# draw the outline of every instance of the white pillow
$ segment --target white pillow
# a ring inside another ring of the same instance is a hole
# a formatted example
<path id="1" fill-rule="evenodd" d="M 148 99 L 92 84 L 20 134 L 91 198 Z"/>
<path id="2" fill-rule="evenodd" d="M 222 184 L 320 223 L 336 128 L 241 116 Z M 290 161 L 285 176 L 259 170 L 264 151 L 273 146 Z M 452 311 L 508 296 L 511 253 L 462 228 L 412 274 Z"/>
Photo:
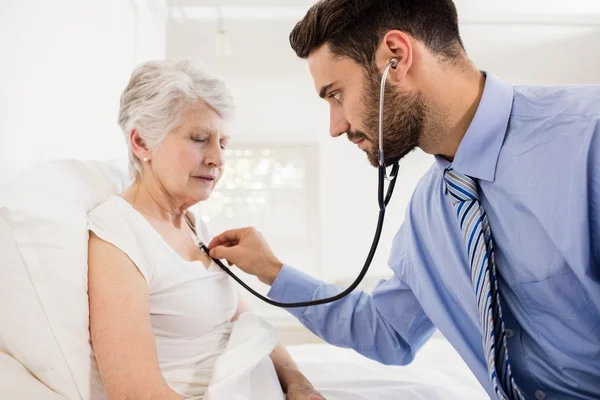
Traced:
<path id="1" fill-rule="evenodd" d="M 6 354 L 0 352 L 0 375 L 3 379 L 0 379 L 0 395 L 4 399 L 9 399 L 14 400 L 21 399 L 68 400 L 68 399 L 52 391 L 29 373 L 18 361 Z"/>
<path id="2" fill-rule="evenodd" d="M 66 160 L 44 163 L 22 174 L 10 184 L 2 185 L 0 198 L 0 351 L 9 354 L 18 361 L 40 381 L 53 391 L 70 399 L 103 399 L 105 395 L 90 343 L 87 286 L 87 212 L 111 195 L 119 193 L 129 185 L 125 160 L 105 162 Z M 0 392 L 0 398 L 18 398 L 18 394 L 12 397 Z"/>

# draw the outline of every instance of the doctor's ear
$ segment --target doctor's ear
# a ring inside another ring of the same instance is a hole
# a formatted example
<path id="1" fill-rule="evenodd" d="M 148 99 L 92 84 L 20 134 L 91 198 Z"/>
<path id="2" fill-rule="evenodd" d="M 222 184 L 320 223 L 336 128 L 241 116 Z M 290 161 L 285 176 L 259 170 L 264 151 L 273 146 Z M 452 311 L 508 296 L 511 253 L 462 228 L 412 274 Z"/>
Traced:
<path id="1" fill-rule="evenodd" d="M 397 30 L 392 30 L 387 32 L 380 44 L 375 56 L 378 69 L 382 72 L 392 59 L 396 59 L 395 65 L 389 70 L 388 77 L 389 80 L 399 82 L 404 79 L 413 62 L 413 48 L 412 37 L 401 31 Z"/>
<path id="2" fill-rule="evenodd" d="M 149 160 L 151 156 L 151 152 L 148 148 L 144 140 L 139 133 L 137 129 L 134 128 L 130 130 L 129 137 L 131 147 L 134 154 L 141 160 L 145 161 L 145 162 Z"/>

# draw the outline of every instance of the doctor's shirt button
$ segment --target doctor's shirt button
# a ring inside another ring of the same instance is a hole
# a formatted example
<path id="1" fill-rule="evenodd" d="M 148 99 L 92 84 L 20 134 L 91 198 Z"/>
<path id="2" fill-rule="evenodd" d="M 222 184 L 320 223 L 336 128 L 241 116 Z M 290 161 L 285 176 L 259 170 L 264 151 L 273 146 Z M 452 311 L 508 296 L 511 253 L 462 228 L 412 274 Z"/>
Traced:
<path id="1" fill-rule="evenodd" d="M 514 335 L 513 331 L 510 329 L 506 329 L 505 332 L 506 338 L 510 338 L 509 339 L 513 337 Z"/>
<path id="2" fill-rule="evenodd" d="M 546 396 L 545 392 L 541 390 L 537 390 L 535 393 L 535 396 L 537 400 L 543 400 L 547 397 Z"/>

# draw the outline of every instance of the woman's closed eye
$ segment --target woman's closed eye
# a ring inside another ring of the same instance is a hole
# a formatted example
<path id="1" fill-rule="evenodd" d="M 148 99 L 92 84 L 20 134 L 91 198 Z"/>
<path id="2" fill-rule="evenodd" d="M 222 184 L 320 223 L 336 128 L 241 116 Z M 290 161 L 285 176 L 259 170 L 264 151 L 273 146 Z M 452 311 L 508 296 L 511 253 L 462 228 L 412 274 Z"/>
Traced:
<path id="1" fill-rule="evenodd" d="M 207 143 L 213 141 L 217 142 L 216 141 L 218 140 L 219 145 L 222 150 L 225 150 L 228 144 L 229 140 L 230 139 L 226 136 L 218 138 L 217 137 L 217 136 L 210 134 L 212 135 L 193 135 L 191 136 L 191 140 L 197 143 Z"/>
<path id="2" fill-rule="evenodd" d="M 209 139 L 206 137 L 192 137 L 192 140 L 195 142 L 202 143 L 206 143 Z"/>

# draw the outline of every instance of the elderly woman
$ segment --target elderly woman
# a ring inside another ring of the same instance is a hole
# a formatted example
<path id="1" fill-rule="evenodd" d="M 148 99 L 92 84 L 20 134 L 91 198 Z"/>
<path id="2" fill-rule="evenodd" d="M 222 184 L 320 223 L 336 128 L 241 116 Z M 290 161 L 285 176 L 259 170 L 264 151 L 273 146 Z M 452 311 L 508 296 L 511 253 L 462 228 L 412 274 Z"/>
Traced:
<path id="1" fill-rule="evenodd" d="M 194 239 L 210 240 L 204 225 L 195 222 L 188 208 L 208 198 L 222 175 L 229 119 L 232 113 L 232 101 L 223 83 L 206 75 L 192 62 L 150 62 L 136 68 L 122 96 L 119 121 L 129 149 L 130 169 L 134 183 L 119 196 L 112 196 L 89 213 L 89 279 L 90 325 L 92 344 L 105 388 L 109 399 L 281 399 L 287 394 L 287 399 L 323 399 L 296 367 L 286 350 L 278 343 L 272 327 L 252 313 L 236 291 L 230 278 L 198 248 Z"/>

